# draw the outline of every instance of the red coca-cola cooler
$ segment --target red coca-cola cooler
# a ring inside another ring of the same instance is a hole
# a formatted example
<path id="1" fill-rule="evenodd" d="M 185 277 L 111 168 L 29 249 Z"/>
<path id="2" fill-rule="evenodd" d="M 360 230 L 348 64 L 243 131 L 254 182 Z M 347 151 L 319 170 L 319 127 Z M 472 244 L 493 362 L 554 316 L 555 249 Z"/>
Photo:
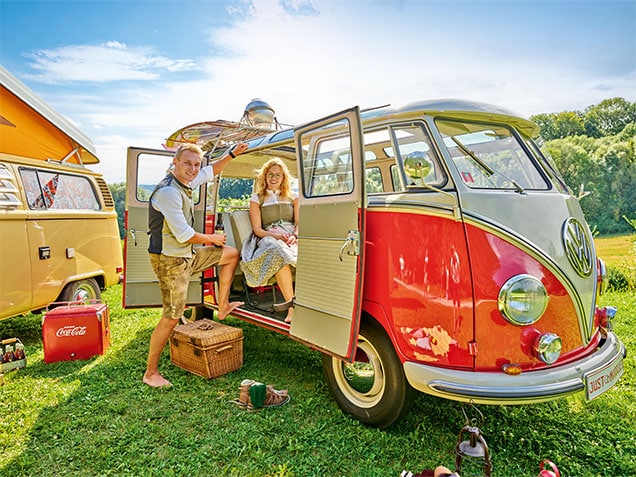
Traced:
<path id="1" fill-rule="evenodd" d="M 64 302 L 52 303 L 42 319 L 42 331 L 44 354 L 44 362 L 49 363 L 59 361 L 83 359 L 88 359 L 96 355 L 102 355 L 107 349 L 110 344 L 110 329 L 109 312 L 107 304 L 97 301 L 86 302 Z"/>

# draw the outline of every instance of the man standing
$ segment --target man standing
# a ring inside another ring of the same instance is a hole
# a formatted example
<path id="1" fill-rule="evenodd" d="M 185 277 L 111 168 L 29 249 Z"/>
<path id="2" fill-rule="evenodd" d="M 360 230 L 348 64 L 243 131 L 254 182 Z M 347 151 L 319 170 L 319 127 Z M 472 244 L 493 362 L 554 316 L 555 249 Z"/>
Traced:
<path id="1" fill-rule="evenodd" d="M 219 280 L 218 316 L 221 321 L 243 302 L 229 302 L 229 293 L 235 270 L 239 260 L 239 253 L 237 249 L 225 246 L 226 238 L 224 234 L 206 234 L 197 232 L 193 229 L 194 219 L 194 206 L 191 192 L 205 182 L 211 182 L 232 159 L 246 150 L 248 144 L 240 143 L 212 164 L 201 168 L 203 153 L 200 147 L 194 144 L 181 145 L 176 151 L 171 167 L 166 176 L 155 188 L 149 200 L 150 258 L 153 269 L 159 281 L 163 305 L 162 316 L 151 336 L 146 370 L 142 382 L 152 387 L 171 386 L 170 382 L 160 374 L 158 369 L 159 359 L 172 331 L 182 318 L 187 295 L 187 289 L 191 276 L 215 265 L 220 265 Z M 193 249 L 193 244 L 202 244 L 208 246 Z"/>

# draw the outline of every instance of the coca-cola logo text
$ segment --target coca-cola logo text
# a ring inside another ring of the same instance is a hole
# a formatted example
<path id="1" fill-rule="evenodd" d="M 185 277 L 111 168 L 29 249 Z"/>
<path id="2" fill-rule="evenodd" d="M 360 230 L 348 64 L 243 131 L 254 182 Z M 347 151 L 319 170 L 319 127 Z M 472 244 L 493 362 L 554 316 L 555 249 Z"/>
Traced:
<path id="1" fill-rule="evenodd" d="M 79 326 L 70 325 L 59 328 L 57 331 L 56 334 L 57 337 L 62 337 L 81 336 L 86 334 L 87 330 L 87 326 Z"/>

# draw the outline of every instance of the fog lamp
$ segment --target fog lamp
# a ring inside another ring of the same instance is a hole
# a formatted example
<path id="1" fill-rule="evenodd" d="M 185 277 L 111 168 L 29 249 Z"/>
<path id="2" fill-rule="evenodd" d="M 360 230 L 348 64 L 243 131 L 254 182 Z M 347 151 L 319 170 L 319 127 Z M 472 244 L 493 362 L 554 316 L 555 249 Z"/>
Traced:
<path id="1" fill-rule="evenodd" d="M 498 308 L 506 320 L 515 325 L 527 325 L 535 323 L 542 315 L 547 307 L 548 297 L 547 292 L 541 281 L 531 275 L 521 274 L 513 277 L 506 281 L 499 292 L 498 301 Z"/>
<path id="2" fill-rule="evenodd" d="M 539 359 L 546 364 L 550 365 L 556 362 L 560 356 L 562 348 L 562 342 L 560 337 L 553 333 L 544 333 L 535 341 L 534 350 Z"/>

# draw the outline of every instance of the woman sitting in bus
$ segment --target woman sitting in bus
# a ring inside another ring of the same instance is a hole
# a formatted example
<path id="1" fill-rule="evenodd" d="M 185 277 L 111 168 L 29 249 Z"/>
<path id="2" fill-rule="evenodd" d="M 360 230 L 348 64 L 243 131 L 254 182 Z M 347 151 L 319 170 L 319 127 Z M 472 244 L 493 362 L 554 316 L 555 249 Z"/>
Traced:
<path id="1" fill-rule="evenodd" d="M 298 195 L 292 191 L 289 171 L 285 163 L 276 157 L 265 163 L 257 173 L 254 186 L 254 192 L 250 200 L 250 219 L 253 232 L 243 245 L 240 266 L 250 287 L 265 286 L 273 275 L 286 302 L 290 306 L 294 296 L 292 268 L 296 266 L 297 257 L 298 221 Z M 284 322 L 291 323 L 293 307 L 289 306 Z"/>

